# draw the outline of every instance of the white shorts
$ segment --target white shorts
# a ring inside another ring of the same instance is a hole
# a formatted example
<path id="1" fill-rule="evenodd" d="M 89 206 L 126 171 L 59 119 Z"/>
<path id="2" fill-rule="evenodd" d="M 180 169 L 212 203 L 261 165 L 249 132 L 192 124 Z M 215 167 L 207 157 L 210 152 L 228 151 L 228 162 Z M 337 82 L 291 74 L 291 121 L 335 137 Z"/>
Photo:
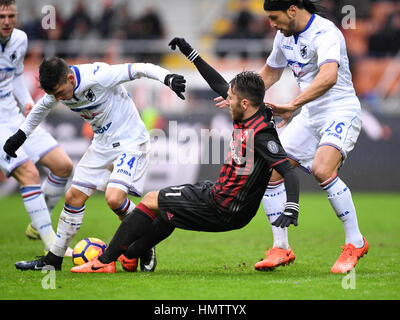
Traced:
<path id="1" fill-rule="evenodd" d="M 24 163 L 30 160 L 35 163 L 41 159 L 45 155 L 52 150 L 59 146 L 57 142 L 44 128 L 37 127 L 20 148 L 16 152 L 17 158 L 12 158 L 7 156 L 3 149 L 3 147 L 7 139 L 18 131 L 18 126 L 9 126 L 2 124 L 0 126 L 0 169 L 8 178 L 15 169 Z"/>
<path id="2" fill-rule="evenodd" d="M 130 194 L 138 197 L 142 196 L 147 171 L 148 163 L 148 151 L 135 151 L 125 150 L 118 148 L 100 152 L 95 150 L 92 144 L 77 165 L 74 174 L 72 181 L 72 186 L 90 197 L 96 190 L 105 191 L 108 187 L 112 187 L 120 189 Z"/>
<path id="3" fill-rule="evenodd" d="M 311 173 L 312 166 L 314 157 L 318 147 L 326 145 L 336 148 L 342 155 L 342 163 L 344 162 L 349 152 L 353 149 L 361 130 L 362 123 L 361 116 L 356 114 L 348 115 L 331 115 L 324 118 L 314 119 L 309 119 L 301 113 L 292 119 L 292 120 L 282 132 L 279 137 L 282 144 L 289 158 L 299 163 L 306 172 Z"/>

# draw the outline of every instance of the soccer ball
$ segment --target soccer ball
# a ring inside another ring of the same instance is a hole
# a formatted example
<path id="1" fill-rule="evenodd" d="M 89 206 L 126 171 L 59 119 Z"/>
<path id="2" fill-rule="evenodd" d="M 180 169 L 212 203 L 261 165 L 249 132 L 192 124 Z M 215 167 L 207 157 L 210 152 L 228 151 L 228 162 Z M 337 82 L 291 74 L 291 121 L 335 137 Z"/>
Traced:
<path id="1" fill-rule="evenodd" d="M 91 238 L 86 238 L 78 242 L 74 248 L 72 256 L 73 264 L 76 266 L 84 264 L 97 257 L 103 253 L 107 246 L 106 243 L 99 239 L 90 237 Z"/>

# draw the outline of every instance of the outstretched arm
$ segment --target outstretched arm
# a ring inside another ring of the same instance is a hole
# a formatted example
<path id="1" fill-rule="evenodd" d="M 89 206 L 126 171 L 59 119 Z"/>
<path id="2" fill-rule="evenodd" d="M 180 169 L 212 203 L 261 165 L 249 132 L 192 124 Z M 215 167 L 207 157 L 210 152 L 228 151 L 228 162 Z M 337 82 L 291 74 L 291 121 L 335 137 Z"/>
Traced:
<path id="1" fill-rule="evenodd" d="M 172 50 L 175 50 L 177 46 L 183 54 L 194 64 L 202 76 L 206 81 L 209 85 L 211 89 L 226 99 L 229 87 L 229 83 L 212 67 L 205 61 L 204 61 L 196 50 L 192 48 L 190 44 L 186 42 L 185 38 L 174 38 L 169 44 Z"/>
<path id="2" fill-rule="evenodd" d="M 112 87 L 126 82 L 144 77 L 150 79 L 157 80 L 171 88 L 181 99 L 185 99 L 182 93 L 185 92 L 185 83 L 186 81 L 183 76 L 177 74 L 173 74 L 168 70 L 157 65 L 149 63 L 133 63 L 110 65 L 103 63 L 95 63 L 93 66 L 94 79 L 100 84 L 105 87 Z"/>

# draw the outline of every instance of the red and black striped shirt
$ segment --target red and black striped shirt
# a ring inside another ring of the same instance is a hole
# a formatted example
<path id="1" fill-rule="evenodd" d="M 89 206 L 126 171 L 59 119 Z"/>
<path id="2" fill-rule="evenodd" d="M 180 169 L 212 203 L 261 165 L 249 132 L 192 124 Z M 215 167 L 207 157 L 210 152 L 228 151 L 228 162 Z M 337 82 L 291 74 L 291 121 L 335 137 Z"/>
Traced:
<path id="1" fill-rule="evenodd" d="M 220 172 L 219 178 L 211 190 L 211 197 L 215 205 L 229 221 L 234 214 L 246 211 L 246 216 L 256 213 L 271 176 L 272 168 L 286 160 L 286 153 L 281 145 L 273 122 L 270 115 L 265 107 L 262 107 L 252 116 L 244 121 L 234 121 L 234 129 L 230 145 L 230 149 Z"/>

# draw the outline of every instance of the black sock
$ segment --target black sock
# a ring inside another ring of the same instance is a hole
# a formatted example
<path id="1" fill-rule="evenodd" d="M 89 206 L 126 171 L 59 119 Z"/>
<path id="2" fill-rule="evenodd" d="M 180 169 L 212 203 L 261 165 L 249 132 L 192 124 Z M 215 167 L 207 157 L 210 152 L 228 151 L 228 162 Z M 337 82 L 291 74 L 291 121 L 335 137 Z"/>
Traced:
<path id="1" fill-rule="evenodd" d="M 129 246 L 128 250 L 125 252 L 125 256 L 129 259 L 137 258 L 142 257 L 147 253 L 147 251 L 166 238 L 174 231 L 175 227 L 170 223 L 164 220 L 159 216 L 153 221 L 152 226 L 152 232 L 149 232 Z"/>
<path id="2" fill-rule="evenodd" d="M 120 255 L 125 252 L 132 243 L 147 233 L 151 228 L 153 219 L 147 214 L 141 210 L 137 206 L 121 223 L 110 243 L 103 254 L 98 258 L 101 263 L 107 264 L 117 260 Z"/>
<path id="3" fill-rule="evenodd" d="M 45 255 L 44 261 L 46 264 L 47 265 L 51 265 L 56 267 L 57 266 L 61 266 L 61 265 L 63 261 L 63 257 L 61 257 L 54 255 L 50 250 L 46 256 Z"/>

